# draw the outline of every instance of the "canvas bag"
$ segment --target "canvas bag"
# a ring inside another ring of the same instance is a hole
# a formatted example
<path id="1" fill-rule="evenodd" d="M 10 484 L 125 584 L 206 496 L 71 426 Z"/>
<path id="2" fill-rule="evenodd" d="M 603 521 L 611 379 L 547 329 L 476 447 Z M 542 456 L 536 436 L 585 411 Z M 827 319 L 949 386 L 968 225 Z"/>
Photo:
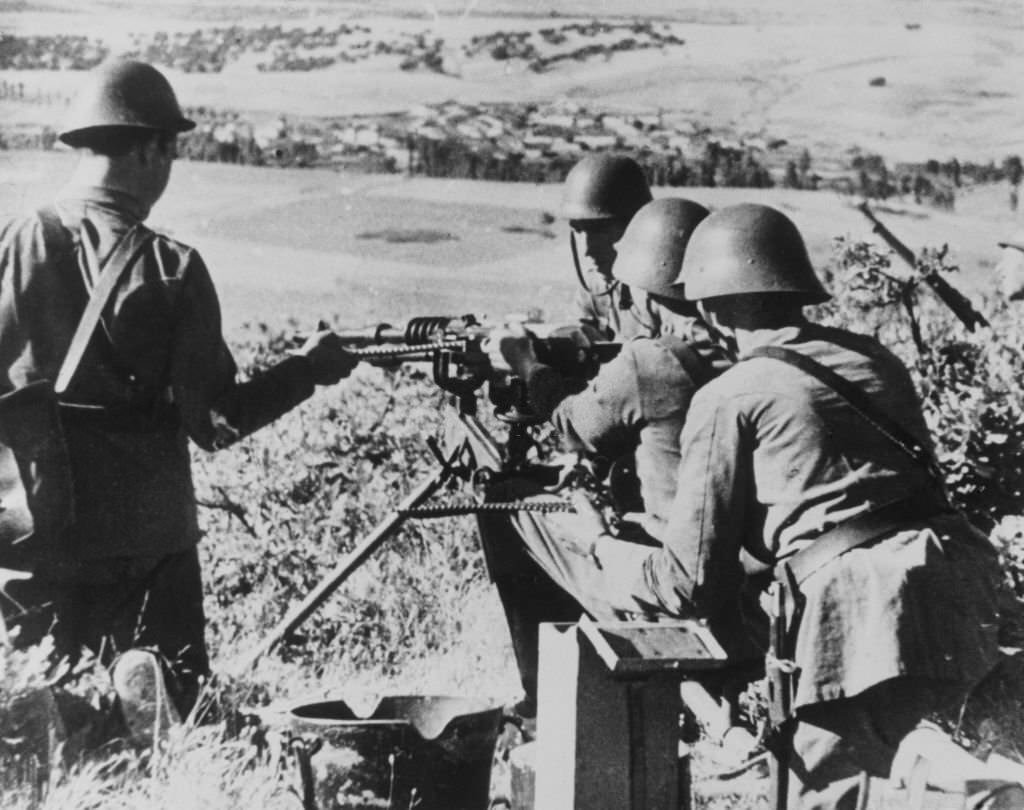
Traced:
<path id="1" fill-rule="evenodd" d="M 84 219 L 79 240 L 86 265 L 93 272 L 85 278 L 97 278 L 88 303 L 74 334 L 56 381 L 39 380 L 0 396 L 0 567 L 31 572 L 59 547 L 61 534 L 74 519 L 73 481 L 60 415 L 60 400 L 70 384 L 117 282 L 152 237 L 152 232 L 140 225 L 133 226 L 116 245 L 101 269 L 90 234 L 91 223 Z M 55 212 L 45 210 L 38 213 L 46 226 L 60 225 Z"/>

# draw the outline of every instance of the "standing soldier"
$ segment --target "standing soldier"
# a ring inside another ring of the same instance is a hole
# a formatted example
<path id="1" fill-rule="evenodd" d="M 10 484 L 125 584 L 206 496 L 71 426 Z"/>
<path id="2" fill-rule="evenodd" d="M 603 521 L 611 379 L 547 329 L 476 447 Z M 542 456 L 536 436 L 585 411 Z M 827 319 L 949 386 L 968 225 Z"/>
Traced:
<path id="1" fill-rule="evenodd" d="M 570 449 L 589 454 L 606 463 L 635 458 L 640 510 L 621 525 L 619 537 L 650 547 L 661 543 L 669 509 L 675 496 L 679 454 L 679 437 L 694 391 L 726 367 L 725 352 L 710 342 L 693 339 L 694 309 L 676 283 L 690 234 L 708 212 L 703 206 L 684 199 L 663 199 L 648 203 L 637 212 L 621 239 L 613 272 L 617 283 L 631 285 L 636 310 L 654 335 L 625 341 L 618 356 L 603 365 L 586 389 L 570 395 L 565 379 L 538 360 L 528 335 L 502 336 L 499 349 L 514 373 L 525 381 L 532 409 L 549 417 Z M 587 524 L 577 525 L 571 520 L 538 519 L 529 512 L 511 519 L 520 543 L 495 543 L 507 518 L 481 518 L 481 530 L 496 585 L 508 616 L 526 694 L 535 697 L 539 621 L 575 621 L 585 612 L 604 619 L 615 618 L 615 612 L 589 584 L 599 573 L 573 549 L 586 539 Z M 520 498 L 526 493 L 508 491 L 502 498 Z"/>
<path id="2" fill-rule="evenodd" d="M 886 778 L 898 743 L 923 717 L 961 698 L 996 663 L 998 565 L 988 541 L 946 502 L 917 395 L 903 363 L 873 339 L 806 321 L 801 309 L 829 298 L 815 275 L 799 232 L 783 214 L 766 206 L 745 204 L 722 209 L 697 226 L 684 260 L 682 281 L 710 329 L 739 362 L 695 394 L 681 437 L 680 482 L 661 549 L 640 549 L 600 534 L 591 549 L 609 575 L 604 594 L 625 609 L 642 602 L 672 616 L 716 618 L 731 607 L 746 584 L 741 553 L 775 568 L 774 605 L 781 607 L 768 666 L 785 735 L 791 733 L 792 747 L 789 793 L 804 808 L 854 807 L 863 773 Z"/>
<path id="3" fill-rule="evenodd" d="M 114 667 L 113 676 L 131 732 L 153 731 L 154 702 L 167 686 L 178 713 L 188 711 L 209 668 L 197 547 L 199 536 L 187 439 L 207 450 L 220 449 L 279 417 L 311 395 L 316 385 L 332 384 L 349 374 L 355 363 L 332 332 L 318 331 L 299 352 L 246 382 L 236 381 L 237 367 L 222 336 L 219 304 L 210 275 L 197 250 L 146 228 L 143 223 L 165 190 L 176 154 L 176 136 L 195 127 L 182 114 L 172 88 L 160 71 L 145 63 L 124 60 L 95 72 L 79 97 L 60 139 L 81 155 L 71 180 L 52 204 L 8 224 L 0 233 L 0 394 L 57 375 L 91 295 L 111 278 L 116 280 L 62 401 L 61 416 L 73 474 L 76 514 L 55 551 L 33 562 L 31 577 L 10 583 L 0 597 L 4 622 L 19 629 L 18 641 L 25 645 L 52 631 L 59 653 L 75 658 L 84 645 Z"/>
<path id="4" fill-rule="evenodd" d="M 562 213 L 571 226 L 570 242 L 575 270 L 581 287 L 574 302 L 580 322 L 597 330 L 601 338 L 623 340 L 638 336 L 648 336 L 652 333 L 632 300 L 629 287 L 614 277 L 612 270 L 616 257 L 616 247 L 634 214 L 653 198 L 642 168 L 629 157 L 594 153 L 582 159 L 567 175 L 563 190 Z M 578 243 L 577 234 L 583 243 L 582 252 Z"/>

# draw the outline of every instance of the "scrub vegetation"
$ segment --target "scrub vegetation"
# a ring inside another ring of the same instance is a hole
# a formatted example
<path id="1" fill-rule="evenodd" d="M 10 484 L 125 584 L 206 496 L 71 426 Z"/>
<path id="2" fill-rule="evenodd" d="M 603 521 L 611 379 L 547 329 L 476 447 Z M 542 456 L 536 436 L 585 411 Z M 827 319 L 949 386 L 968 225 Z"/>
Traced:
<path id="1" fill-rule="evenodd" d="M 54 769 L 47 791 L 32 785 L 40 773 L 16 753 L 31 742 L 24 728 L 3 730 L 3 753 L 10 764 L 0 806 L 13 807 L 107 808 L 302 806 L 294 766 L 269 759 L 245 710 L 277 700 L 396 693 L 475 695 L 503 704 L 517 697 L 516 677 L 496 596 L 489 586 L 470 517 L 410 522 L 291 638 L 250 672 L 238 673 L 238 661 L 297 602 L 436 464 L 424 440 L 442 431 L 444 396 L 421 367 L 410 366 L 392 370 L 362 368 L 349 383 L 324 391 L 275 425 L 220 453 L 195 455 L 197 486 L 206 538 L 203 544 L 211 645 L 221 677 L 211 690 L 216 697 L 204 722 L 175 737 L 158 753 L 104 749 L 64 769 Z M 1011 311 L 987 301 L 992 328 L 970 334 L 926 291 L 893 276 L 889 256 L 864 243 L 837 240 L 827 275 L 837 296 L 822 313 L 827 321 L 880 335 L 908 364 L 920 389 L 951 497 L 997 542 L 1016 601 L 1008 612 L 1007 643 L 1021 638 L 1017 612 L 1024 593 L 1024 524 L 1019 513 L 1024 461 L 1021 330 Z M 0 700 L 9 708 L 46 681 L 43 649 L 19 654 L 4 650 Z M 244 374 L 288 350 L 292 329 L 249 324 L 232 337 Z M 696 793 L 713 806 L 742 793 L 752 806 L 762 802 L 767 782 L 748 773 L 734 786 L 700 775 L 709 769 L 699 743 Z M 85 668 L 69 690 L 99 706 L 111 699 L 102 675 Z M 500 791 L 504 764 L 496 763 L 496 791 Z M 923 341 L 915 340 L 911 314 Z"/>

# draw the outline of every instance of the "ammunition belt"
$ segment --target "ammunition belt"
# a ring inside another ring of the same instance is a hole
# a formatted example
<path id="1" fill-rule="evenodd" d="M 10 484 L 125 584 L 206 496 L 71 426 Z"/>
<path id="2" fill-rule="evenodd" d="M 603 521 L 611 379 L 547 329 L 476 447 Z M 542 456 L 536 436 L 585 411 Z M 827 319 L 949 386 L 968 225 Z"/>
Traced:
<path id="1" fill-rule="evenodd" d="M 428 518 L 438 518 L 487 513 L 535 512 L 543 514 L 565 512 L 575 512 L 573 504 L 563 501 L 518 501 L 490 502 L 464 501 L 463 502 L 441 503 L 402 510 L 398 513 L 405 517 Z"/>

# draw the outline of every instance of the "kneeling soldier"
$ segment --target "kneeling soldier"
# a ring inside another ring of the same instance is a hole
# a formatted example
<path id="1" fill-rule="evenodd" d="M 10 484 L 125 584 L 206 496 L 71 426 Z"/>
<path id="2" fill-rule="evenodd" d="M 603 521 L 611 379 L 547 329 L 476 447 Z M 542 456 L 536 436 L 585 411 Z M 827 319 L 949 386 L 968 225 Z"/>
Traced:
<path id="1" fill-rule="evenodd" d="M 694 391 L 728 365 L 724 352 L 710 341 L 695 337 L 695 310 L 685 299 L 677 281 L 689 236 L 709 211 L 699 204 L 684 199 L 662 199 L 648 203 L 635 214 L 620 242 L 613 271 L 618 282 L 631 285 L 635 307 L 654 336 L 626 340 L 618 356 L 603 365 L 586 389 L 570 395 L 568 384 L 557 372 L 539 362 L 528 335 L 502 336 L 499 349 L 513 371 L 525 381 L 532 409 L 549 416 L 570 449 L 597 456 L 607 462 L 635 458 L 642 513 L 621 535 L 646 546 L 661 543 L 668 512 L 675 495 L 679 453 L 679 437 Z M 573 517 L 539 519 L 526 513 L 512 521 L 528 552 L 488 541 L 491 532 L 483 522 L 481 532 L 492 563 L 492 574 L 505 605 L 527 696 L 532 697 L 535 689 L 538 623 L 544 621 L 576 621 L 583 612 L 599 618 L 614 618 L 617 614 L 590 584 L 602 574 L 574 549 L 587 538 L 589 522 L 576 523 Z M 514 492 L 505 497 L 521 497 L 527 493 Z"/>
<path id="2" fill-rule="evenodd" d="M 652 604 L 669 616 L 715 618 L 728 610 L 747 582 L 741 554 L 775 568 L 784 625 L 767 663 L 775 673 L 776 696 L 792 709 L 782 728 L 792 735 L 791 794 L 803 808 L 854 807 L 861 772 L 885 778 L 900 740 L 927 714 L 960 699 L 997 661 L 997 590 L 1001 581 L 995 555 L 986 538 L 946 503 L 919 401 L 906 367 L 874 339 L 808 322 L 801 309 L 829 298 L 813 271 L 800 233 L 783 214 L 766 206 L 745 204 L 715 212 L 696 228 L 683 261 L 682 282 L 710 329 L 739 362 L 695 394 L 681 437 L 680 481 L 661 548 L 643 549 L 603 535 L 592 548 L 607 573 L 605 596 L 622 608 Z"/>

